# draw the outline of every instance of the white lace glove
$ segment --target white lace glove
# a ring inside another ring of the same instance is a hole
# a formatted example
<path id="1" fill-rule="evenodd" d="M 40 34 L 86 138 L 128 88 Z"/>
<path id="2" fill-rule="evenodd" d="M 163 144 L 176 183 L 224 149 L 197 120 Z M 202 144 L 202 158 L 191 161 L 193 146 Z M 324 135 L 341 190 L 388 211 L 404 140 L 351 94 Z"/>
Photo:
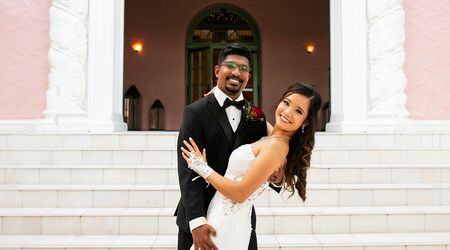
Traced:
<path id="1" fill-rule="evenodd" d="M 188 164 L 188 168 L 192 170 L 198 174 L 206 180 L 207 177 L 211 175 L 214 171 L 211 167 L 209 167 L 203 158 L 199 156 L 195 155 L 194 151 L 189 153 L 189 157 L 190 163 Z"/>

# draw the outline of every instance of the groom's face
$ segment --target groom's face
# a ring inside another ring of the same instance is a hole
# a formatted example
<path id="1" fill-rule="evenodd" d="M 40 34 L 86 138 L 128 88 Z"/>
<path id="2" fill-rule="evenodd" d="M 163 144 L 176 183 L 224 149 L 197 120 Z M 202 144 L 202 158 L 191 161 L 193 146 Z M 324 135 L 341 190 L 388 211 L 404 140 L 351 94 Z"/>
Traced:
<path id="1" fill-rule="evenodd" d="M 248 60 L 246 57 L 238 55 L 228 55 L 223 62 L 219 65 L 215 65 L 215 75 L 217 78 L 217 86 L 228 96 L 232 99 L 236 99 L 240 94 L 247 84 L 251 76 L 249 70 L 250 69 Z"/>

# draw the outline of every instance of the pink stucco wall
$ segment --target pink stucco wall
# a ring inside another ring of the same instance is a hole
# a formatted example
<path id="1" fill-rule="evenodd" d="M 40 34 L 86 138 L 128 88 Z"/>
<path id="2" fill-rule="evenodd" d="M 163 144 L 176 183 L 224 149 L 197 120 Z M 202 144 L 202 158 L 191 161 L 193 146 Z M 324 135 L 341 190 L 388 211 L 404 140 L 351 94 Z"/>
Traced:
<path id="1" fill-rule="evenodd" d="M 415 119 L 450 119 L 450 28 L 450 5 L 448 0 L 435 0 L 433 1 L 404 1 L 404 5 L 406 17 L 405 28 L 405 43 L 406 59 L 404 68 L 407 79 L 406 93 L 408 98 L 407 107 L 410 113 L 410 118 Z"/>
<path id="2" fill-rule="evenodd" d="M 48 57 L 49 43 L 49 9 L 51 5 L 51 0 L 15 0 L 11 1 L 7 0 L 1 0 L 0 5 L 0 119 L 36 119 L 41 118 L 46 105 L 46 98 L 45 96 L 48 84 L 47 82 L 49 69 Z"/>
<path id="3" fill-rule="evenodd" d="M 329 0 L 321 0 L 302 1 L 294 0 L 283 0 L 282 4 L 271 1 L 249 0 L 245 1 L 233 0 L 222 1 L 214 0 L 190 0 L 182 1 L 168 0 L 164 1 L 152 0 L 127 0 L 125 14 L 125 52 L 124 93 L 131 84 L 135 84 L 143 96 L 142 103 L 142 116 L 141 129 L 148 129 L 148 114 L 149 108 L 155 99 L 159 98 L 165 106 L 166 112 L 166 129 L 175 130 L 179 128 L 185 103 L 185 58 L 186 36 L 189 24 L 194 17 L 203 9 L 209 6 L 224 3 L 231 4 L 249 13 L 257 23 L 261 33 L 261 50 L 262 107 L 272 121 L 275 104 L 284 90 L 295 81 L 305 81 L 315 84 L 323 95 L 325 102 L 328 98 L 329 36 Z M 136 54 L 130 47 L 131 42 L 137 39 L 144 41 L 144 53 Z M 310 41 L 317 45 L 316 53 L 311 55 L 304 52 L 304 45 Z"/>

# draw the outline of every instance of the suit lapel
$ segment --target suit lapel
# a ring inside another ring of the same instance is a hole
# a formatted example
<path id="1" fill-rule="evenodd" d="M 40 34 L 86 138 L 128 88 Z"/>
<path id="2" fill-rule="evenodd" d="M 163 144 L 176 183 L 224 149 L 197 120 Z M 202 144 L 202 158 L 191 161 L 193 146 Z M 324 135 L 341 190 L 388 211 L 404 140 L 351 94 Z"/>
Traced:
<path id="1" fill-rule="evenodd" d="M 208 108 L 209 110 L 214 116 L 220 125 L 230 145 L 233 145 L 232 140 L 233 142 L 233 131 L 231 126 L 228 120 L 228 118 L 225 111 L 218 103 L 214 95 L 210 95 L 209 97 L 208 95 Z"/>

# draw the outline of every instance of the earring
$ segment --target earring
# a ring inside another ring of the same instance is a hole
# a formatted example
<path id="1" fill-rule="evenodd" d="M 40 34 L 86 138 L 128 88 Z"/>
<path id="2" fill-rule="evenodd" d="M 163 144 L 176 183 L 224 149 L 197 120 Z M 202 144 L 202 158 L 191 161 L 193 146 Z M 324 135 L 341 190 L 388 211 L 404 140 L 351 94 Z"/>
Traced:
<path id="1" fill-rule="evenodd" d="M 305 125 L 302 125 L 302 133 L 304 133 Z"/>

